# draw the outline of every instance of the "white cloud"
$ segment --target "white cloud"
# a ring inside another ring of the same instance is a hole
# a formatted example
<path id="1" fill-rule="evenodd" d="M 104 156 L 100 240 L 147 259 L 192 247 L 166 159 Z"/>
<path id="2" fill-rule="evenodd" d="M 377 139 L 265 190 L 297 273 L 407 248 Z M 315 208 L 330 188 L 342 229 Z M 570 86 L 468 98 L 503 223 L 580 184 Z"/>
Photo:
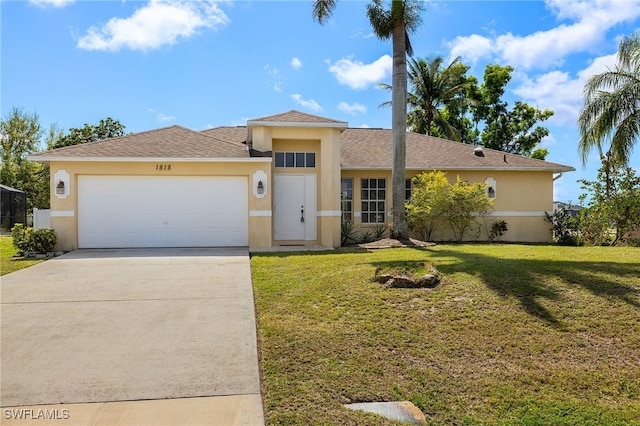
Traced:
<path id="1" fill-rule="evenodd" d="M 347 102 L 340 102 L 338 105 L 338 109 L 343 112 L 352 115 L 363 114 L 367 112 L 367 109 L 365 105 L 360 104 L 356 102 L 352 104 L 348 104 Z"/>
<path id="2" fill-rule="evenodd" d="M 296 103 L 297 104 L 305 108 L 309 109 L 313 111 L 318 111 L 322 110 L 322 107 L 314 100 L 304 100 L 301 94 L 292 94 L 291 97 Z"/>
<path id="3" fill-rule="evenodd" d="M 459 56 L 472 63 L 475 63 L 479 60 L 493 54 L 494 48 L 492 41 L 488 38 L 474 34 L 466 37 L 459 36 L 452 42 L 448 44 L 451 49 L 451 56 L 454 58 Z"/>
<path id="4" fill-rule="evenodd" d="M 266 64 L 263 68 L 267 73 L 269 75 L 270 83 L 272 87 L 275 92 L 282 92 L 282 88 L 283 80 L 280 70 L 276 67 Z"/>
<path id="5" fill-rule="evenodd" d="M 486 37 L 475 34 L 454 39 L 449 45 L 453 57 L 460 55 L 463 59 L 474 63 L 480 59 L 498 59 L 519 69 L 543 69 L 562 63 L 567 55 L 579 52 L 588 52 L 599 43 L 603 42 L 607 31 L 620 23 L 633 20 L 640 16 L 640 2 L 632 1 L 589 0 L 547 0 L 547 6 L 558 19 L 570 21 L 545 31 L 540 31 L 524 36 L 519 36 L 509 33 L 492 37 Z"/>
<path id="6" fill-rule="evenodd" d="M 161 112 L 159 112 L 151 108 L 150 108 L 146 111 L 155 115 L 158 122 L 162 122 L 161 123 L 175 120 L 176 117 L 171 115 L 167 115 Z"/>
<path id="7" fill-rule="evenodd" d="M 55 7 L 59 7 L 61 8 L 66 6 L 74 2 L 76 0 L 29 0 L 30 3 L 33 4 L 44 7 L 50 6 Z"/>
<path id="8" fill-rule="evenodd" d="M 148 4 L 138 9 L 129 18 L 113 18 L 100 28 L 95 26 L 88 29 L 86 34 L 79 39 L 77 45 L 80 49 L 93 50 L 106 50 L 115 51 L 125 48 L 144 51 L 175 43 L 178 39 L 191 37 L 201 29 L 217 29 L 227 24 L 230 20 L 214 1 L 156 0 L 150 0 Z"/>
<path id="9" fill-rule="evenodd" d="M 302 67 L 302 63 L 300 59 L 296 57 L 293 57 L 290 63 L 291 66 L 296 70 L 301 68 Z"/>
<path id="10" fill-rule="evenodd" d="M 380 82 L 391 75 L 392 65 L 392 57 L 388 55 L 384 55 L 377 60 L 370 64 L 365 64 L 359 61 L 353 61 L 347 58 L 341 59 L 329 66 L 329 71 L 334 74 L 339 83 L 347 86 L 353 89 L 363 89 L 369 86 Z"/>
<path id="11" fill-rule="evenodd" d="M 613 68 L 616 62 L 616 54 L 595 58 L 588 67 L 578 72 L 576 76 L 572 78 L 568 72 L 554 71 L 531 78 L 524 78 L 522 83 L 513 92 L 528 102 L 534 103 L 538 108 L 554 110 L 554 115 L 549 121 L 561 124 L 575 124 L 583 104 L 583 88 L 586 82 L 591 76 L 607 71 L 607 68 Z"/>

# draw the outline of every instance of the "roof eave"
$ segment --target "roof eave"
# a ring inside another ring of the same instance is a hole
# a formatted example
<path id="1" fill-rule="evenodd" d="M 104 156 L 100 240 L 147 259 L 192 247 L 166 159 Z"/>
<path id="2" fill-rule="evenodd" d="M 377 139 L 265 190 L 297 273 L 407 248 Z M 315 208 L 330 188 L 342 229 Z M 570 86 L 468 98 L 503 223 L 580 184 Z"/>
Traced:
<path id="1" fill-rule="evenodd" d="M 443 167 L 425 166 L 417 167 L 407 166 L 406 170 L 416 171 L 429 170 L 434 170 L 447 171 L 454 170 L 477 171 L 529 171 L 550 172 L 555 173 L 575 171 L 575 168 L 569 167 L 549 167 L 547 168 L 533 167 L 471 167 L 467 166 L 463 167 L 447 166 Z M 391 170 L 391 167 L 381 166 L 363 167 L 365 166 L 341 166 L 341 170 L 352 170 L 356 171 L 369 170 Z"/>
<path id="2" fill-rule="evenodd" d="M 239 163 L 246 162 L 250 163 L 269 162 L 273 160 L 269 157 L 206 157 L 193 157 L 189 158 L 173 157 L 51 157 L 27 156 L 28 160 L 41 163 L 58 162 L 164 162 L 184 162 L 191 163 L 202 162 L 209 163 L 230 162 Z"/>

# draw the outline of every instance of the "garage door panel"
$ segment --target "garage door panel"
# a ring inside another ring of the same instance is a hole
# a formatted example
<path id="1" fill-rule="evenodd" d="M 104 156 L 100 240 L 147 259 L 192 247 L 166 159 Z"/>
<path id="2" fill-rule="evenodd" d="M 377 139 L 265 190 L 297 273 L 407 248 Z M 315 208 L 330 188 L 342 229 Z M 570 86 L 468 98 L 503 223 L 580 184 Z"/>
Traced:
<path id="1" fill-rule="evenodd" d="M 78 242 L 80 248 L 163 247 L 248 246 L 248 179 L 243 177 L 162 177 L 140 176 L 80 176 L 78 183 Z"/>

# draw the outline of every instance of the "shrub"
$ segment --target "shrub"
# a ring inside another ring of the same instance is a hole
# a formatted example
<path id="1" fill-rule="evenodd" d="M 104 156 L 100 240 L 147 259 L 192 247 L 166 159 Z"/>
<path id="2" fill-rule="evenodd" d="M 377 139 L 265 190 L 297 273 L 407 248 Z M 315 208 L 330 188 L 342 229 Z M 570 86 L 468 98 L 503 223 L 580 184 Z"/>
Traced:
<path id="1" fill-rule="evenodd" d="M 57 236 L 54 230 L 50 229 L 40 229 L 33 232 L 32 235 L 34 251 L 41 253 L 53 252 L 57 243 Z"/>
<path id="2" fill-rule="evenodd" d="M 360 243 L 364 244 L 367 243 L 374 241 L 373 235 L 370 230 L 364 230 L 360 235 Z"/>
<path id="3" fill-rule="evenodd" d="M 551 215 L 545 211 L 546 220 L 551 223 L 554 240 L 560 245 L 571 246 L 579 245 L 578 235 L 579 223 L 578 219 L 574 218 L 569 209 L 560 208 Z"/>
<path id="4" fill-rule="evenodd" d="M 507 222 L 503 220 L 501 220 L 493 223 L 491 227 L 489 237 L 491 241 L 499 241 L 500 239 L 508 230 Z"/>
<path id="5" fill-rule="evenodd" d="M 35 251 L 34 248 L 33 233 L 33 229 L 29 227 L 25 227 L 24 224 L 15 224 L 13 228 L 11 229 L 11 233 L 13 244 L 22 254 Z"/>
<path id="6" fill-rule="evenodd" d="M 386 225 L 382 224 L 376 224 L 372 229 L 374 242 L 385 238 L 387 229 L 386 230 Z"/>
<path id="7" fill-rule="evenodd" d="M 350 221 L 345 221 L 347 222 L 342 222 L 341 227 L 341 245 L 344 246 L 354 244 L 357 242 L 357 226 Z"/>
<path id="8" fill-rule="evenodd" d="M 57 236 L 54 230 L 50 229 L 42 229 L 35 231 L 30 227 L 26 227 L 22 224 L 16 224 L 12 229 L 12 236 L 13 244 L 23 255 L 29 252 L 33 252 L 44 253 L 53 251 L 57 242 Z"/>

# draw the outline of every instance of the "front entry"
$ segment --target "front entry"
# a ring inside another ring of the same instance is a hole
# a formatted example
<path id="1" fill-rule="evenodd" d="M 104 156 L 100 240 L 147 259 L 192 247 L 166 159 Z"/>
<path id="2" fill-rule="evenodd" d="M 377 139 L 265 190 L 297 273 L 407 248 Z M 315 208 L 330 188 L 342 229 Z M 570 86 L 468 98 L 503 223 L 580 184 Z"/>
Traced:
<path id="1" fill-rule="evenodd" d="M 275 198 L 274 207 L 274 240 L 285 241 L 310 241 L 317 240 L 317 178 L 315 174 L 274 174 L 274 191 Z"/>

